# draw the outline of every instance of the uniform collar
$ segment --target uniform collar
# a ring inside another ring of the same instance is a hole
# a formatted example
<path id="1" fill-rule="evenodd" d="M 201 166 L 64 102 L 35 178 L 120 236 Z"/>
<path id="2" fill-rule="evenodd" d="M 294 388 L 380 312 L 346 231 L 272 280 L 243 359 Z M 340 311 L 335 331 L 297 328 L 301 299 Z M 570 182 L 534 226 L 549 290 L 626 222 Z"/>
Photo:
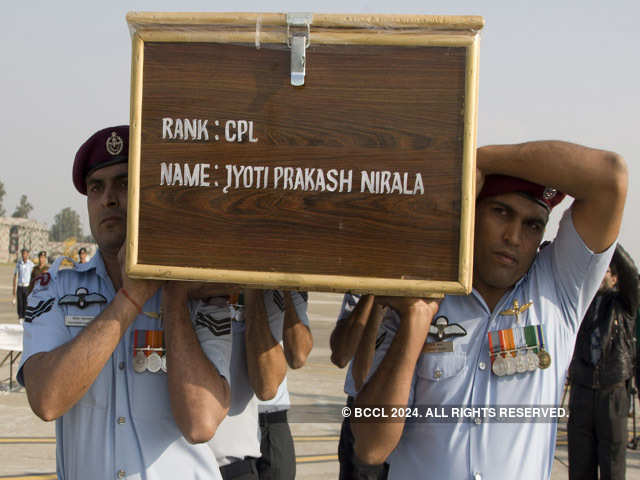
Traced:
<path id="1" fill-rule="evenodd" d="M 510 299 L 520 286 L 528 277 L 534 264 L 532 262 L 532 265 L 528 271 L 518 280 L 514 286 L 507 290 L 497 303 L 495 308 L 493 312 L 490 311 L 488 306 L 485 300 L 479 292 L 474 287 L 472 290 L 472 294 L 484 309 L 491 315 L 495 314 L 495 312 L 503 310 L 503 306 L 510 302 Z"/>
<path id="2" fill-rule="evenodd" d="M 75 263 L 75 271 L 80 272 L 86 272 L 91 270 L 95 270 L 96 274 L 106 282 L 113 286 L 113 283 L 108 274 L 102 256 L 101 251 L 98 249 L 88 262 L 83 264 Z"/>

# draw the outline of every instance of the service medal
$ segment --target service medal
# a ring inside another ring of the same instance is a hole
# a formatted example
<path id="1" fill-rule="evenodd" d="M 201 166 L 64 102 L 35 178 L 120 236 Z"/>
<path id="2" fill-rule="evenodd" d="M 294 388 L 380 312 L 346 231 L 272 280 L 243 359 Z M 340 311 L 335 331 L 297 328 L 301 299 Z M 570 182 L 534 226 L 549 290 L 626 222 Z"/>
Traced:
<path id="1" fill-rule="evenodd" d="M 147 359 L 147 370 L 148 370 L 153 373 L 157 373 L 161 368 L 162 364 L 162 361 L 160 357 L 157 352 L 152 352 Z"/>
<path id="2" fill-rule="evenodd" d="M 526 355 L 527 363 L 527 369 L 531 372 L 535 371 L 539 366 L 539 359 L 537 355 L 531 350 L 529 350 Z"/>
<path id="3" fill-rule="evenodd" d="M 167 371 L 166 359 L 166 355 L 162 355 L 161 360 L 161 367 L 162 371 L 166 373 Z"/>
<path id="4" fill-rule="evenodd" d="M 506 375 L 514 375 L 516 372 L 516 361 L 514 357 L 507 353 L 507 357 L 505 359 L 506 371 Z"/>
<path id="5" fill-rule="evenodd" d="M 134 357 L 133 362 L 133 368 L 135 372 L 140 373 L 144 372 L 146 370 L 147 366 L 147 358 L 144 352 L 142 351 L 138 351 Z"/>
<path id="6" fill-rule="evenodd" d="M 551 357 L 548 352 L 542 349 L 540 349 L 538 353 L 539 364 L 539 368 L 542 369 L 547 369 L 551 364 Z"/>
<path id="7" fill-rule="evenodd" d="M 516 363 L 516 369 L 517 373 L 523 373 L 527 371 L 528 367 L 528 363 L 526 355 L 521 352 L 520 352 L 516 355 L 515 359 Z"/>
<path id="8" fill-rule="evenodd" d="M 498 355 L 495 359 L 492 366 L 492 370 L 494 374 L 500 377 L 505 375 L 506 373 L 506 367 L 505 360 L 502 356 Z"/>

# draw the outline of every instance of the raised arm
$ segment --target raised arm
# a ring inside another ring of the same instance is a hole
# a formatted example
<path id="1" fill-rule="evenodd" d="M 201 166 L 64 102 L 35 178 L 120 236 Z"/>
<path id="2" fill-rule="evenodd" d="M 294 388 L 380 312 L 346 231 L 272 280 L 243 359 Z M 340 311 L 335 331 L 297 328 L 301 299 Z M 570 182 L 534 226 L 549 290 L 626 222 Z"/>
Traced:
<path id="1" fill-rule="evenodd" d="M 51 421 L 63 415 L 81 399 L 94 382 L 117 346 L 125 332 L 138 314 L 138 308 L 133 302 L 142 305 L 157 291 L 160 283 L 155 281 L 130 280 L 126 279 L 123 285 L 127 292 L 127 296 L 120 290 L 111 303 L 74 338 L 68 342 L 50 351 L 37 353 L 30 357 L 22 367 L 25 388 L 30 405 L 35 414 L 45 421 Z M 58 319 L 50 318 L 51 322 Z M 54 310 L 50 314 L 55 315 Z"/>
<path id="2" fill-rule="evenodd" d="M 373 306 L 374 300 L 374 295 L 363 295 L 359 300 L 349 316 L 338 321 L 330 337 L 331 357 L 332 363 L 341 368 L 345 367 L 353 357 L 359 344 Z M 347 306 L 343 304 L 343 310 Z"/>
<path id="3" fill-rule="evenodd" d="M 356 397 L 355 403 L 356 407 L 371 406 L 407 406 L 415 368 L 425 342 L 432 319 L 438 308 L 438 302 L 422 299 L 394 298 L 385 299 L 377 298 L 377 302 L 386 303 L 397 311 L 400 317 L 398 329 L 391 344 L 378 368 Z M 383 463 L 399 442 L 404 426 L 404 421 L 395 418 L 390 422 L 376 422 L 360 419 L 352 419 L 352 428 L 355 439 L 355 455 L 362 463 L 375 465 Z"/>
<path id="4" fill-rule="evenodd" d="M 168 282 L 163 288 L 162 302 L 167 356 L 167 376 L 170 402 L 173 416 L 184 437 L 191 443 L 201 443 L 210 440 L 227 413 L 230 400 L 230 391 L 228 382 L 220 373 L 206 355 L 193 327 L 188 308 L 188 291 L 189 285 L 181 282 Z"/>
<path id="5" fill-rule="evenodd" d="M 616 153 L 594 149 L 562 141 L 539 141 L 512 145 L 495 145 L 479 148 L 477 154 L 477 166 L 485 174 L 503 174 L 522 178 L 539 184 L 553 187 L 575 198 L 572 208 L 573 222 L 577 232 L 588 247 L 596 253 L 606 250 L 617 238 L 622 218 L 627 189 L 627 171 L 625 161 Z"/>
<path id="6" fill-rule="evenodd" d="M 285 377 L 287 365 L 284 353 L 282 348 L 271 332 L 264 300 L 264 290 L 246 290 L 244 294 L 245 304 L 244 314 L 245 328 L 245 341 L 248 373 L 251 385 L 259 400 L 268 400 L 275 397 L 278 387 Z"/>
<path id="7" fill-rule="evenodd" d="M 376 303 L 371 310 L 367 323 L 359 343 L 353 359 L 353 363 L 352 374 L 357 392 L 361 389 L 366 379 L 372 364 L 374 356 L 377 340 L 377 334 L 385 312 L 385 307 Z"/>
<path id="8" fill-rule="evenodd" d="M 308 356 L 313 346 L 313 340 L 311 332 L 308 326 L 303 323 L 297 311 L 291 291 L 284 291 L 285 308 L 283 330 L 283 347 L 286 360 L 290 368 L 295 369 L 301 368 L 305 363 Z M 296 298 L 300 300 L 297 304 L 302 308 L 307 309 L 307 303 L 299 293 L 295 293 Z"/>

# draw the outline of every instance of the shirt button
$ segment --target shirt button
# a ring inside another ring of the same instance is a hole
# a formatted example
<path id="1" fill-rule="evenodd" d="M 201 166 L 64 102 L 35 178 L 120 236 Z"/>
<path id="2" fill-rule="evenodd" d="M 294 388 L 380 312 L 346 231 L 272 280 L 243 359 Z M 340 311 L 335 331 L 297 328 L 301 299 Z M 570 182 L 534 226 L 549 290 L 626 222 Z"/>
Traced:
<path id="1" fill-rule="evenodd" d="M 482 418 L 480 417 L 476 417 L 475 416 L 474 421 L 476 425 L 480 425 L 482 422 Z M 475 474 L 478 475 L 480 474 Z"/>
<path id="2" fill-rule="evenodd" d="M 117 473 L 117 478 L 121 479 L 125 477 L 126 476 L 126 472 L 123 470 L 119 470 Z"/>
<path id="3" fill-rule="evenodd" d="M 434 373 L 434 377 L 437 379 L 441 377 L 443 372 L 439 369 L 436 369 Z"/>
<path id="4" fill-rule="evenodd" d="M 117 423 L 120 424 L 124 424 L 126 420 L 125 419 L 124 417 L 120 417 L 117 419 Z"/>
<path id="5" fill-rule="evenodd" d="M 481 361 L 482 362 L 479 362 L 478 366 L 480 370 L 485 370 L 486 368 L 486 363 Z"/>
<path id="6" fill-rule="evenodd" d="M 125 362 L 121 361 L 119 364 L 119 369 L 122 370 L 125 368 Z"/>
<path id="7" fill-rule="evenodd" d="M 482 475 L 480 473 L 476 472 L 475 474 L 474 472 L 474 480 L 482 480 Z"/>

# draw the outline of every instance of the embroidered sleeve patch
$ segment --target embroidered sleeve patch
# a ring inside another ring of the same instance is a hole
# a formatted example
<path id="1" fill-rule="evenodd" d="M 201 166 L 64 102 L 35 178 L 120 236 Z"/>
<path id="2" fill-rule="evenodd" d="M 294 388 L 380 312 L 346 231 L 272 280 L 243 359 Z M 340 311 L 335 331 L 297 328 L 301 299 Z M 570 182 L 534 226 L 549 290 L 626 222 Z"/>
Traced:
<path id="1" fill-rule="evenodd" d="M 53 305 L 55 300 L 54 298 L 49 298 L 51 299 L 40 301 L 36 306 L 27 306 L 25 310 L 25 322 L 32 322 L 33 320 L 41 315 L 50 311 Z"/>
<path id="2" fill-rule="evenodd" d="M 217 318 L 212 314 L 205 314 L 201 312 L 198 312 L 196 318 L 196 326 L 201 326 L 207 328 L 215 336 L 231 335 L 231 317 Z"/>
<path id="3" fill-rule="evenodd" d="M 284 311 L 285 309 L 284 298 L 281 292 L 277 290 L 273 290 L 273 301 L 279 309 L 280 311 Z"/>

